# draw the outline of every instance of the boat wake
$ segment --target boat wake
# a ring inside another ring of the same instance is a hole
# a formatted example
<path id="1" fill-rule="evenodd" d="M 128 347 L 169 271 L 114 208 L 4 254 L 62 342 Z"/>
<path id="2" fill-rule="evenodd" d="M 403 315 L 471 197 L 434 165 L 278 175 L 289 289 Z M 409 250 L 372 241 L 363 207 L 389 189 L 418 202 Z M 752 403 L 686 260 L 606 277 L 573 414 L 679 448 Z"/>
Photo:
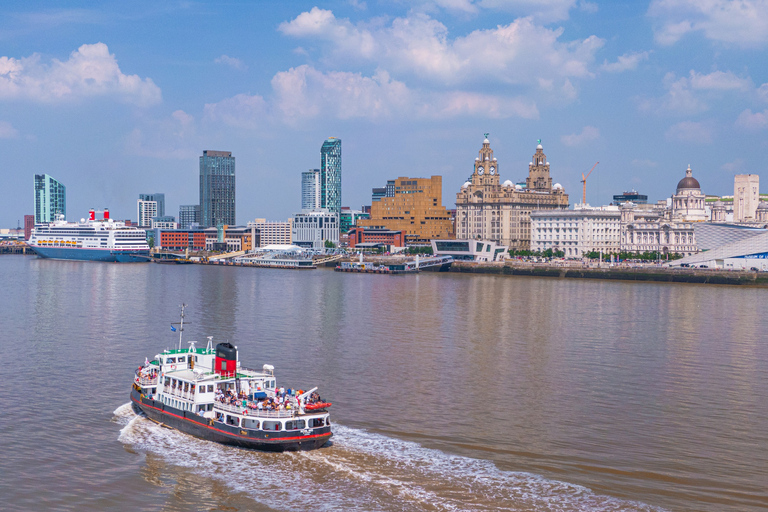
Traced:
<path id="1" fill-rule="evenodd" d="M 598 495 L 582 486 L 546 479 L 532 474 L 499 470 L 492 462 L 449 454 L 414 443 L 335 424 L 332 446 L 308 452 L 264 453 L 229 447 L 201 440 L 163 427 L 135 414 L 129 403 L 114 410 L 115 421 L 122 426 L 118 440 L 134 449 L 158 455 L 169 464 L 187 468 L 204 477 L 219 480 L 234 491 L 243 492 L 256 501 L 275 509 L 355 510 L 464 510 L 653 511 L 662 510 L 645 504 Z"/>

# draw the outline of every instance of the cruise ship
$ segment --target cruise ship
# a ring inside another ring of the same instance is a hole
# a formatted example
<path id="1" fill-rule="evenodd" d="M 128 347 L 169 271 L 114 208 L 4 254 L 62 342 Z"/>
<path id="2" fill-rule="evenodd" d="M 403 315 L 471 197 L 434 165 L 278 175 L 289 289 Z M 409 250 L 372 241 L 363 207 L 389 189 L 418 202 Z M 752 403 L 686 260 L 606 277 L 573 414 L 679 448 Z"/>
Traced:
<path id="1" fill-rule="evenodd" d="M 109 211 L 105 208 L 102 219 L 95 219 L 95 210 L 91 209 L 88 220 L 83 219 L 79 222 L 67 222 L 62 214 L 55 222 L 34 225 L 28 244 L 43 258 L 70 260 L 120 262 L 145 262 L 150 260 L 150 249 L 146 239 L 146 231 L 109 218 Z"/>

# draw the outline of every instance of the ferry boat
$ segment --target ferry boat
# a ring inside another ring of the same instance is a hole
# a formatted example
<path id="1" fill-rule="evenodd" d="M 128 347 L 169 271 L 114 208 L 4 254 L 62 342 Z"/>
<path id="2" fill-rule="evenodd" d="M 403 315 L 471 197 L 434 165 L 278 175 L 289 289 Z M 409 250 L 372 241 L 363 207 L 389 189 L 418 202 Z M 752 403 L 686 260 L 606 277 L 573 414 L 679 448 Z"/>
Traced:
<path id="1" fill-rule="evenodd" d="M 146 231 L 133 226 L 128 226 L 123 222 L 110 219 L 108 209 L 104 210 L 102 219 L 95 219 L 95 210 L 91 209 L 88 220 L 83 219 L 79 222 L 67 222 L 62 214 L 55 222 L 34 225 L 28 244 L 40 257 L 53 259 L 118 262 L 146 262 L 150 260 L 150 249 L 146 239 Z"/>
<path id="2" fill-rule="evenodd" d="M 265 363 L 261 370 L 245 368 L 240 363 L 237 347 L 229 343 L 218 343 L 214 349 L 212 337 L 208 337 L 207 348 L 195 348 L 195 342 L 189 342 L 189 347 L 164 351 L 136 369 L 130 396 L 133 410 L 164 426 L 176 429 L 199 438 L 224 444 L 267 451 L 291 451 L 315 449 L 324 445 L 332 436 L 328 409 L 332 404 L 322 401 L 314 388 L 306 391 L 286 389 L 277 385 L 273 366 Z M 182 309 L 179 348 L 184 315 Z"/>

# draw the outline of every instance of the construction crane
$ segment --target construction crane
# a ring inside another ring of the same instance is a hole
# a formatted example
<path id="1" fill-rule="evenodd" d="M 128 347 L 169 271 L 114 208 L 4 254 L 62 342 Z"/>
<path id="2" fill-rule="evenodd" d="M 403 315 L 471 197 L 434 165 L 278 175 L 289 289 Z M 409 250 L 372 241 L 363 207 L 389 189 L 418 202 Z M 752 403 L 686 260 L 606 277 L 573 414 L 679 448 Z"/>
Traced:
<path id="1" fill-rule="evenodd" d="M 592 167 L 586 176 L 582 173 L 582 178 L 581 182 L 583 186 L 583 193 L 582 204 L 586 204 L 586 180 L 594 169 L 599 163 L 599 161 L 592 166 Z"/>

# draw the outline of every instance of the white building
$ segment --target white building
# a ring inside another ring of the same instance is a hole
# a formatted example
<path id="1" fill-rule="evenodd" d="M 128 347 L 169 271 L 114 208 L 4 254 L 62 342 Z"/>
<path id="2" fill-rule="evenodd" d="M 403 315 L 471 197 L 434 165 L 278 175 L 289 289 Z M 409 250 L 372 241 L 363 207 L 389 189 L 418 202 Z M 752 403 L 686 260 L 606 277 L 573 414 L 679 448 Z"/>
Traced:
<path id="1" fill-rule="evenodd" d="M 304 211 L 309 211 L 316 210 L 321 208 L 321 173 L 320 169 L 311 169 L 302 173 L 302 186 L 301 209 Z"/>
<path id="2" fill-rule="evenodd" d="M 605 254 L 619 252 L 621 240 L 621 214 L 617 206 L 591 207 L 587 205 L 579 205 L 579 209 L 571 210 L 540 210 L 531 212 L 531 250 L 535 252 L 541 252 L 551 249 L 555 251 L 562 251 L 567 258 L 580 258 L 591 252 L 599 252 Z"/>
<path id="3" fill-rule="evenodd" d="M 458 240 L 451 239 L 447 240 L 432 240 L 431 243 L 434 256 L 452 256 L 454 260 L 485 262 L 496 262 L 505 260 L 508 255 L 508 246 L 500 245 L 492 241 L 482 240 Z"/>
<path id="4" fill-rule="evenodd" d="M 151 219 L 151 228 L 154 229 L 160 228 L 161 229 L 178 229 L 178 224 L 173 216 L 159 216 Z"/>
<path id="5" fill-rule="evenodd" d="M 671 220 L 680 222 L 700 222 L 710 220 L 705 207 L 706 197 L 701 191 L 700 184 L 696 179 L 692 177 L 692 171 L 689 164 L 685 177 L 679 181 L 675 195 L 672 198 L 672 205 Z"/>
<path id="6" fill-rule="evenodd" d="M 750 222 L 755 220 L 757 208 L 760 201 L 759 192 L 759 176 L 755 174 L 746 174 L 742 175 L 736 175 L 734 179 L 734 198 L 733 202 L 734 216 L 734 222 Z"/>
<path id="7" fill-rule="evenodd" d="M 301 247 L 316 249 L 323 249 L 327 240 L 338 246 L 340 230 L 339 217 L 337 213 L 323 210 L 298 213 L 294 215 L 292 233 L 292 243 Z"/>
<path id="8" fill-rule="evenodd" d="M 262 248 L 271 245 L 292 245 L 293 218 L 286 221 L 268 221 L 263 218 L 256 218 L 255 221 L 248 223 L 248 227 L 254 227 L 260 231 L 260 242 L 259 247 Z"/>
<path id="9" fill-rule="evenodd" d="M 140 198 L 137 202 L 137 222 L 139 227 L 152 228 L 152 218 L 158 216 L 158 206 L 157 201 L 142 200 Z"/>

